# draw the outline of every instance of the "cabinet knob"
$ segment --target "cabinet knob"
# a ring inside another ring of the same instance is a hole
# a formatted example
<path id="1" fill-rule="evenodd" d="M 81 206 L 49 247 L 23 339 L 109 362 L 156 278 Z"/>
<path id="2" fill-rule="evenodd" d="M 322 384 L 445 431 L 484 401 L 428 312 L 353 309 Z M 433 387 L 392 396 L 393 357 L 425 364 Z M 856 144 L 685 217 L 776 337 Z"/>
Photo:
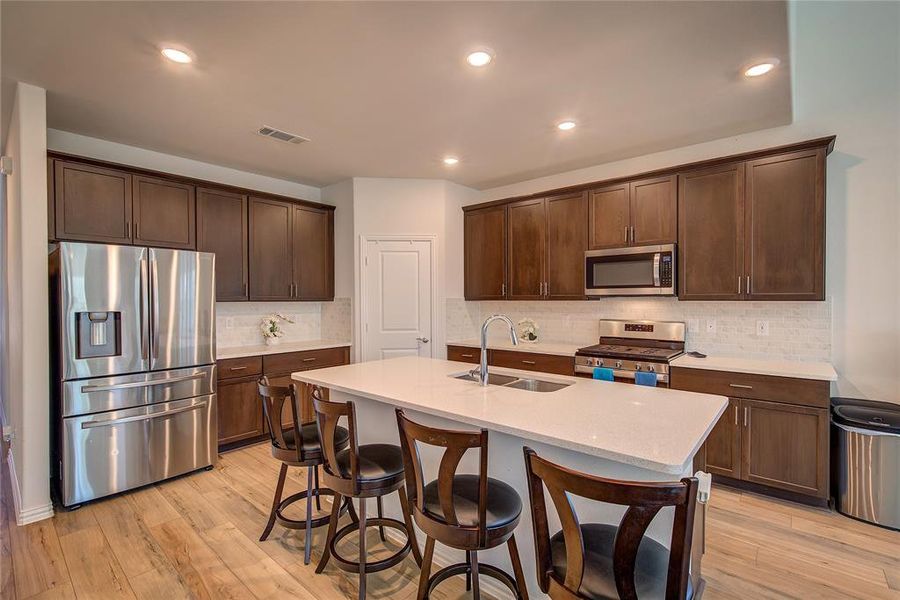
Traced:
<path id="1" fill-rule="evenodd" d="M 429 343 L 430 340 L 426 337 L 417 337 L 416 340 L 422 343 L 426 343 L 425 344 Z"/>

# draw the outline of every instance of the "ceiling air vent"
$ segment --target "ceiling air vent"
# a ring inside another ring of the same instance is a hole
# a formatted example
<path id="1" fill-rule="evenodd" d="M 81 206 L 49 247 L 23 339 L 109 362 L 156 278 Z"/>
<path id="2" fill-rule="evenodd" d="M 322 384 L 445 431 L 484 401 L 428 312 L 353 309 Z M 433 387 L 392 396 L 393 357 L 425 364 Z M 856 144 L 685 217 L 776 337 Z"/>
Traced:
<path id="1" fill-rule="evenodd" d="M 287 142 L 295 144 L 299 144 L 310 141 L 308 138 L 271 127 L 267 126 L 263 126 L 256 132 L 260 135 L 278 140 L 283 142 Z"/>

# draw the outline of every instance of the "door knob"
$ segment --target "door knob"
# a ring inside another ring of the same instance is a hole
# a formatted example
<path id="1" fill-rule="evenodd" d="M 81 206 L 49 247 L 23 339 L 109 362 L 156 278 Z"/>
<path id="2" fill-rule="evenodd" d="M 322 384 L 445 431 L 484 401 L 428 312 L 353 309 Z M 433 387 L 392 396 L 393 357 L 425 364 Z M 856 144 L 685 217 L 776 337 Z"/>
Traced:
<path id="1" fill-rule="evenodd" d="M 429 341 L 430 340 L 426 337 L 417 337 L 416 340 L 422 343 L 428 343 Z"/>

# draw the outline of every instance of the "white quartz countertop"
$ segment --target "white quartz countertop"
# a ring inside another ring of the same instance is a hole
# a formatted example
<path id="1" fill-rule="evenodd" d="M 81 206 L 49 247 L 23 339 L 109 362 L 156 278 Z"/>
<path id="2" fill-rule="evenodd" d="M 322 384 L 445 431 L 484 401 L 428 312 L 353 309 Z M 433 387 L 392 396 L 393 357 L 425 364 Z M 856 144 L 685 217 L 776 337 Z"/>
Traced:
<path id="1" fill-rule="evenodd" d="M 333 340 L 308 340 L 307 341 L 283 342 L 272 346 L 263 344 L 227 347 L 217 347 L 216 356 L 217 360 L 264 355 L 342 347 L 349 347 L 352 343 Z"/>
<path id="2" fill-rule="evenodd" d="M 550 393 L 533 392 L 455 379 L 448 375 L 470 371 L 471 364 L 419 357 L 401 357 L 294 373 L 293 379 L 358 396 L 492 430 L 667 474 L 682 474 L 729 403 L 724 396 L 711 395 L 587 379 L 492 368 L 490 372 L 515 374 L 547 380 L 573 383 L 569 387 Z"/>
<path id="3" fill-rule="evenodd" d="M 520 341 L 517 345 L 513 345 L 508 337 L 501 340 L 488 340 L 488 349 L 507 350 L 555 355 L 571 356 L 573 357 L 578 349 L 585 346 L 576 344 L 560 342 L 547 342 L 541 341 L 530 343 Z M 448 345 L 480 348 L 480 340 L 463 340 L 459 341 L 446 342 Z"/>
<path id="4" fill-rule="evenodd" d="M 696 358 L 685 354 L 673 360 L 670 365 L 677 367 L 713 370 L 807 379 L 833 381 L 837 381 L 837 374 L 831 364 L 826 362 L 809 362 L 778 360 L 765 360 L 714 356 L 710 355 L 705 358 Z"/>

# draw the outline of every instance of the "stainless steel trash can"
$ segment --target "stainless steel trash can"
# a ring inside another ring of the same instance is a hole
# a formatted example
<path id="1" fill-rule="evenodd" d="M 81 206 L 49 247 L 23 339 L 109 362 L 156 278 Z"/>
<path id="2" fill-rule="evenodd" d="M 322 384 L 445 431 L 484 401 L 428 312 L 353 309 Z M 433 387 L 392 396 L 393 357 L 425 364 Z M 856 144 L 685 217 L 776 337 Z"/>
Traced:
<path id="1" fill-rule="evenodd" d="M 832 398 L 833 479 L 835 486 L 835 508 L 842 514 L 888 528 L 900 530 L 900 405 L 888 403 L 844 398 Z"/>

